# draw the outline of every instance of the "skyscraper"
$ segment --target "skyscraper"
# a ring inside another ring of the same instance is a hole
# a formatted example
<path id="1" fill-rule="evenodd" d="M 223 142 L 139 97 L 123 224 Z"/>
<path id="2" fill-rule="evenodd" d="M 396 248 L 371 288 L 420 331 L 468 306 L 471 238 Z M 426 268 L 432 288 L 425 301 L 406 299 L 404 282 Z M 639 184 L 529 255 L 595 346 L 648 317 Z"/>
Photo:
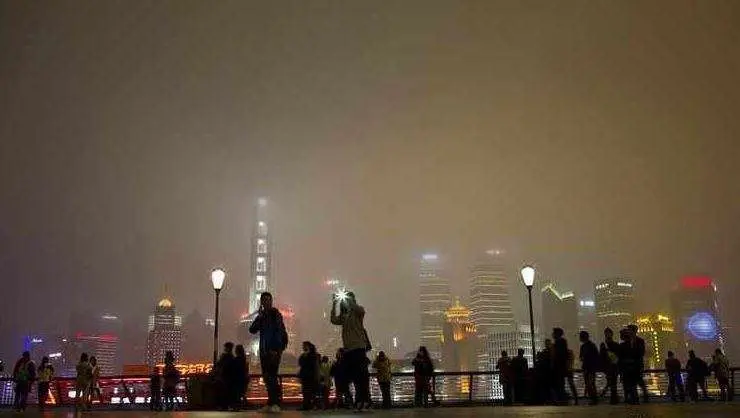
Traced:
<path id="1" fill-rule="evenodd" d="M 180 359 L 182 340 L 182 318 L 176 315 L 175 307 L 173 303 L 168 297 L 161 299 L 155 309 L 154 314 L 149 316 L 148 326 L 147 349 L 146 360 L 148 365 L 152 366 L 163 363 L 166 351 L 172 351 L 176 359 Z"/>
<path id="2" fill-rule="evenodd" d="M 601 341 L 603 334 L 603 330 L 598 330 L 597 319 L 595 309 L 595 303 L 593 299 L 589 298 L 579 299 L 578 308 L 578 316 L 579 330 L 583 330 L 588 331 L 594 341 Z"/>
<path id="3" fill-rule="evenodd" d="M 634 285 L 631 280 L 622 278 L 609 278 L 595 281 L 594 289 L 595 304 L 598 328 L 603 331 L 607 327 L 611 328 L 617 336 L 620 330 L 633 322 L 634 308 Z"/>
<path id="4" fill-rule="evenodd" d="M 682 279 L 679 285 L 672 293 L 672 302 L 676 325 L 681 335 L 685 348 L 694 350 L 699 357 L 709 357 L 716 348 L 724 348 L 724 343 L 717 299 L 717 287 L 711 278 L 704 276 L 690 276 Z"/>
<path id="5" fill-rule="evenodd" d="M 422 345 L 426 346 L 431 356 L 437 358 L 441 357 L 441 346 L 443 338 L 444 313 L 451 304 L 451 296 L 449 282 L 442 275 L 439 258 L 436 254 L 426 254 L 422 256 L 419 275 L 420 283 L 420 292 L 419 296 L 421 319 L 420 339 Z"/>
<path id="6" fill-rule="evenodd" d="M 545 333 L 550 333 L 554 327 L 558 327 L 563 329 L 567 338 L 574 342 L 576 341 L 575 337 L 579 330 L 578 321 L 578 312 L 575 294 L 571 291 L 563 291 L 558 289 L 554 283 L 550 282 L 542 288 L 542 328 Z"/>
<path id="7" fill-rule="evenodd" d="M 484 335 L 491 332 L 502 332 L 513 331 L 515 326 L 514 317 L 510 297 L 509 284 L 506 276 L 501 258 L 503 253 L 498 250 L 491 250 L 486 252 L 485 256 L 477 261 L 471 270 L 470 279 L 470 298 L 471 320 L 475 325 L 478 335 Z"/>
<path id="8" fill-rule="evenodd" d="M 272 265 L 271 236 L 269 232 L 268 217 L 267 198 L 258 198 L 256 211 L 257 215 L 253 227 L 253 232 L 251 240 L 251 265 L 249 299 L 249 314 L 258 311 L 260 295 L 264 292 L 274 292 L 275 285 L 272 270 Z"/>

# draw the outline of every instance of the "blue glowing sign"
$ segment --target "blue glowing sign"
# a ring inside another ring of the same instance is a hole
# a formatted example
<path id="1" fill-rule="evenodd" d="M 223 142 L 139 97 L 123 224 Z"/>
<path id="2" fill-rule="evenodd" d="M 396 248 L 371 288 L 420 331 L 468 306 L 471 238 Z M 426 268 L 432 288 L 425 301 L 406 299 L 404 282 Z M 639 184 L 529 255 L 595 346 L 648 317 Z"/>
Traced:
<path id="1" fill-rule="evenodd" d="M 716 340 L 719 332 L 719 327 L 717 321 L 711 313 L 705 312 L 697 312 L 688 319 L 687 326 L 688 332 L 696 339 L 700 341 L 711 341 Z"/>

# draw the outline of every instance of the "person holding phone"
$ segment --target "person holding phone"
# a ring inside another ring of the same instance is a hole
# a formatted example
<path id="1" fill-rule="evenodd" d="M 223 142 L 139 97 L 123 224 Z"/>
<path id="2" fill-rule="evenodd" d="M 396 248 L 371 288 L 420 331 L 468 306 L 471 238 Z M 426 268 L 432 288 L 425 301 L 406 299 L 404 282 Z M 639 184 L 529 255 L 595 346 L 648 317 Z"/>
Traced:
<path id="1" fill-rule="evenodd" d="M 348 381 L 354 385 L 356 394 L 355 405 L 358 411 L 370 408 L 369 377 L 368 367 L 369 361 L 366 354 L 371 348 L 370 342 L 364 324 L 365 309 L 357 303 L 353 292 L 340 292 L 333 295 L 331 318 L 331 323 L 342 327 L 342 337 Z"/>
<path id="2" fill-rule="evenodd" d="M 259 353 L 263 379 L 268 393 L 268 404 L 263 408 L 263 412 L 280 412 L 280 389 L 278 379 L 278 374 L 281 357 L 288 344 L 288 336 L 281 313 L 273 305 L 273 299 L 271 293 L 265 292 L 260 295 L 260 305 L 258 314 L 249 328 L 250 334 L 260 334 Z"/>

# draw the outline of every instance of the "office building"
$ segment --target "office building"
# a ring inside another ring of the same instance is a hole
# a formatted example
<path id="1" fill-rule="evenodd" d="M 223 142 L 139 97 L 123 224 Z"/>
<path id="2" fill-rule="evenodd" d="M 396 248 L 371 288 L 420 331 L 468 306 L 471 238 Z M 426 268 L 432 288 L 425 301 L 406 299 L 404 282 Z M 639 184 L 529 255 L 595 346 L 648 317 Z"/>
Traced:
<path id="1" fill-rule="evenodd" d="M 266 198 L 259 198 L 257 202 L 256 213 L 256 218 L 253 224 L 253 231 L 251 239 L 251 263 L 249 297 L 249 314 L 254 313 L 258 310 L 260 302 L 260 295 L 264 292 L 269 292 L 274 293 L 275 287 L 275 282 L 272 270 L 272 241 L 270 231 L 271 226 L 268 217 L 268 202 Z"/>
<path id="2" fill-rule="evenodd" d="M 197 310 L 195 310 L 184 318 L 182 329 L 182 351 L 181 360 L 186 363 L 199 363 L 210 360 L 212 356 L 213 346 L 213 342 L 214 324 L 213 320 L 208 320 Z"/>
<path id="3" fill-rule="evenodd" d="M 685 350 L 693 349 L 699 357 L 709 358 L 716 348 L 724 349 L 724 340 L 718 306 L 717 286 L 711 278 L 704 276 L 690 276 L 682 279 L 678 286 L 672 291 L 672 300 L 675 322 Z"/>
<path id="4" fill-rule="evenodd" d="M 510 296 L 509 282 L 506 276 L 502 260 L 503 254 L 500 250 L 490 250 L 474 264 L 470 274 L 470 299 L 471 319 L 474 324 L 479 335 L 484 335 L 491 332 L 506 331 L 513 331 L 515 322 Z"/>
<path id="5" fill-rule="evenodd" d="M 421 321 L 420 336 L 420 344 L 426 346 L 430 354 L 434 358 L 439 359 L 441 355 L 441 346 L 443 338 L 444 313 L 451 304 L 451 296 L 449 283 L 442 273 L 439 257 L 435 254 L 424 254 L 421 260 L 419 276 L 419 300 Z"/>
<path id="6" fill-rule="evenodd" d="M 552 329 L 558 327 L 564 330 L 566 338 L 570 341 L 577 341 L 576 337 L 579 330 L 578 321 L 578 314 L 577 303 L 575 295 L 572 291 L 565 291 L 558 289 L 555 283 L 551 282 L 544 285 L 541 292 L 542 308 L 542 320 L 541 327 L 543 331 L 549 335 L 552 331 Z"/>
<path id="7" fill-rule="evenodd" d="M 610 278 L 596 281 L 594 285 L 594 297 L 598 329 L 603 330 L 608 327 L 612 329 L 618 337 L 620 330 L 630 324 L 634 321 L 634 284 L 631 280 L 623 278 Z"/>
<path id="8" fill-rule="evenodd" d="M 146 356 L 146 363 L 151 366 L 163 364 L 166 352 L 171 350 L 174 355 L 176 360 L 180 360 L 182 345 L 182 318 L 176 314 L 175 306 L 169 298 L 165 297 L 158 302 L 154 314 L 149 316 Z"/>
<path id="9" fill-rule="evenodd" d="M 491 371 L 495 370 L 496 363 L 502 351 L 506 351 L 510 357 L 516 356 L 519 348 L 524 349 L 524 356 L 527 360 L 530 368 L 533 367 L 533 361 L 532 344 L 530 330 L 530 326 L 527 324 L 516 327 L 515 330 L 504 332 L 496 332 L 487 334 L 481 337 L 481 343 L 484 348 L 483 350 L 486 354 L 485 370 Z M 481 379 L 483 382 L 482 386 L 488 395 L 496 399 L 503 399 L 503 392 L 499 381 L 496 377 L 495 379 Z M 538 351 L 542 349 L 542 344 L 539 338 L 535 342 L 535 349 Z M 535 328 L 535 335 L 538 335 L 539 330 Z"/>
<path id="10" fill-rule="evenodd" d="M 589 332 L 594 342 L 595 341 L 601 341 L 603 337 L 603 330 L 599 330 L 598 327 L 595 306 L 595 301 L 591 298 L 579 299 L 578 306 L 578 318 L 579 330 Z"/>
<path id="11" fill-rule="evenodd" d="M 634 323 L 638 326 L 638 335 L 644 339 L 646 348 L 645 359 L 645 364 L 648 369 L 660 369 L 664 368 L 664 364 L 668 350 L 674 351 L 681 359 L 685 358 L 680 351 L 677 337 L 672 320 L 668 315 L 659 313 L 646 314 L 638 315 Z"/>

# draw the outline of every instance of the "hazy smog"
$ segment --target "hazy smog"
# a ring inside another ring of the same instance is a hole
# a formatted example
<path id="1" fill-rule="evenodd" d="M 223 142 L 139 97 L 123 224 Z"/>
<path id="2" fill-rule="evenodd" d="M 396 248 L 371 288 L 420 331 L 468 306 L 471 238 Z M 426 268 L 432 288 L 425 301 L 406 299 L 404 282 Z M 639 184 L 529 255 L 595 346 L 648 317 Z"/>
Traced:
<path id="1" fill-rule="evenodd" d="M 248 311 L 252 235 L 258 198 L 266 197 L 272 243 L 276 302 L 295 309 L 300 340 L 318 339 L 332 295 L 325 282 L 336 277 L 347 283 L 367 311 L 366 326 L 372 338 L 384 342 L 396 336 L 404 353 L 419 346 L 419 260 L 423 254 L 436 253 L 455 296 L 468 301 L 471 265 L 488 250 L 501 250 L 518 323 L 528 323 L 526 291 L 517 272 L 525 262 L 537 266 L 537 281 L 555 280 L 580 296 L 593 298 L 595 279 L 623 276 L 634 281 L 639 312 L 669 311 L 669 292 L 684 276 L 710 276 L 717 285 L 722 325 L 728 333 L 728 354 L 740 361 L 740 308 L 731 302 L 740 289 L 740 174 L 740 2 L 732 1 L 324 1 L 0 1 L 0 10 L 0 358 L 8 364 L 20 355 L 26 336 L 71 333 L 70 316 L 76 312 L 117 315 L 136 344 L 146 344 L 147 318 L 162 297 L 169 296 L 183 317 L 195 311 L 212 319 L 214 299 L 209 273 L 216 266 L 226 271 L 221 318 L 222 340 L 237 338 L 237 320 Z"/>

